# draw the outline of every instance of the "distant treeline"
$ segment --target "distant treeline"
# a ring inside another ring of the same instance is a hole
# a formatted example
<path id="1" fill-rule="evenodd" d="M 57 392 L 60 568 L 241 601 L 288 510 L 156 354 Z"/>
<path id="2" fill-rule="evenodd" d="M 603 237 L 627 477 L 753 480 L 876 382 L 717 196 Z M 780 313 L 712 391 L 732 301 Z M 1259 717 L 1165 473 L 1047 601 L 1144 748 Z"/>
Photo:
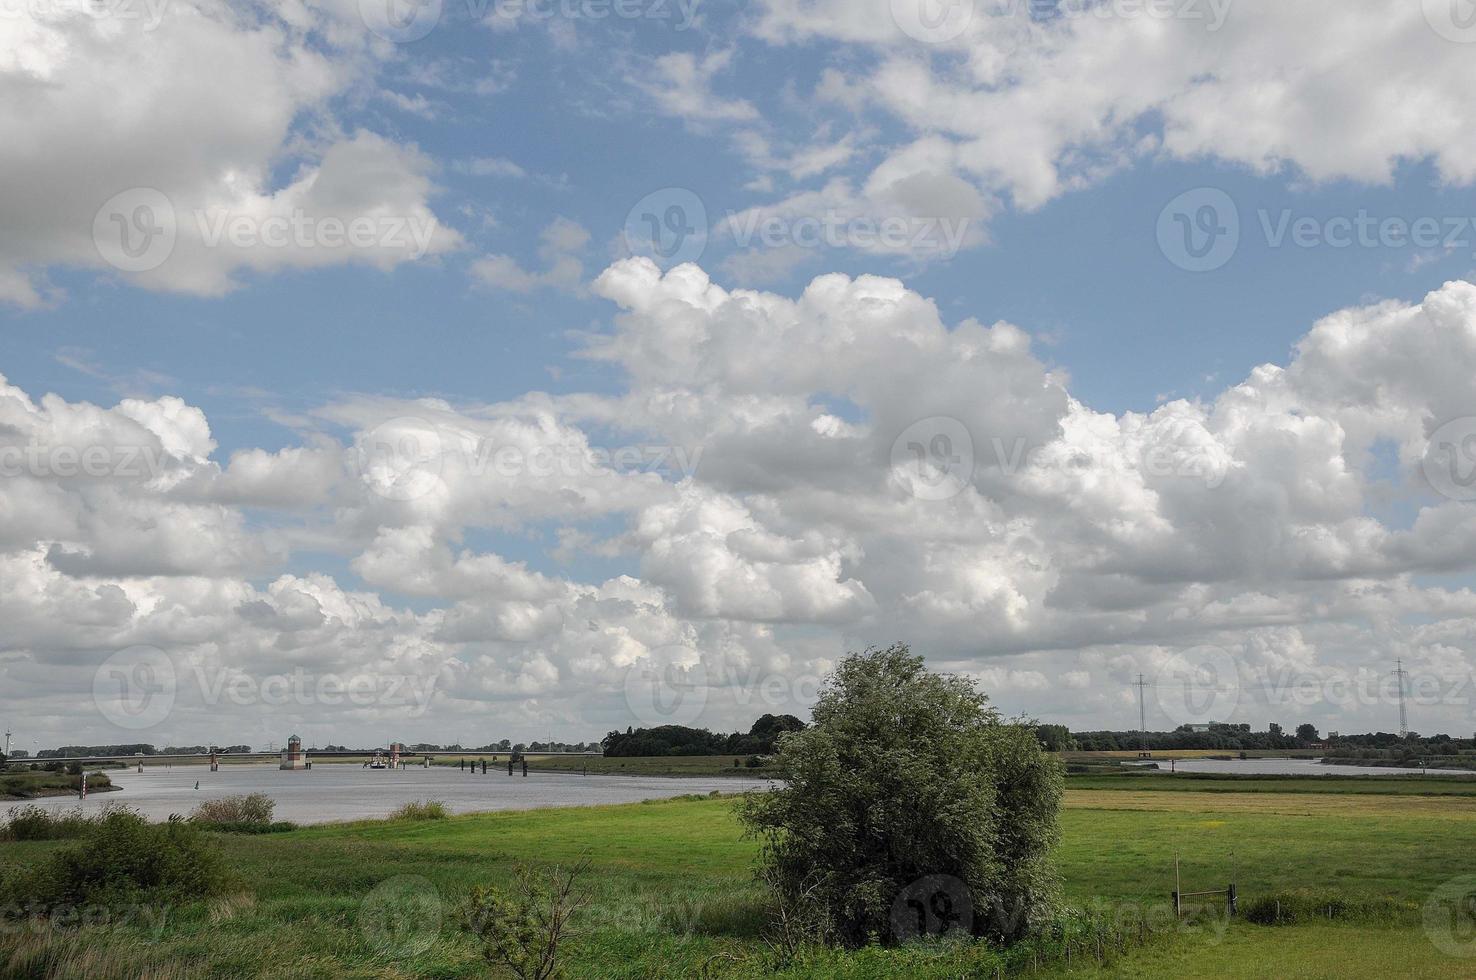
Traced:
<path id="1" fill-rule="evenodd" d="M 1249 724 L 1211 724 L 1207 730 L 1196 730 L 1187 725 L 1170 732 L 1106 731 L 1070 732 L 1064 726 L 1042 725 L 1037 730 L 1042 742 L 1052 751 L 1132 751 L 1144 745 L 1151 751 L 1199 749 L 1248 750 L 1266 751 L 1308 749 L 1318 750 L 1327 757 L 1367 760 L 1408 761 L 1424 758 L 1476 756 L 1476 739 L 1459 739 L 1443 734 L 1426 737 L 1411 732 L 1406 736 L 1383 732 L 1356 734 L 1329 733 L 1324 736 L 1310 723 L 1301 724 L 1290 734 L 1273 722 L 1266 731 L 1251 731 Z"/>
<path id="2" fill-rule="evenodd" d="M 167 746 L 163 748 L 157 748 L 150 743 L 103 745 L 72 745 L 38 751 L 36 757 L 40 759 L 81 756 L 155 755 L 164 754 L 204 754 L 210 751 L 212 747 L 203 745 L 187 746 Z M 251 753 L 251 745 L 234 745 L 225 747 L 215 747 L 219 753 Z"/>
<path id="3" fill-rule="evenodd" d="M 756 721 L 748 733 L 725 734 L 674 725 L 610 732 L 602 742 L 605 756 L 612 757 L 689 756 L 724 755 L 750 756 L 772 754 L 780 734 L 805 729 L 804 723 L 792 715 L 765 714 Z"/>

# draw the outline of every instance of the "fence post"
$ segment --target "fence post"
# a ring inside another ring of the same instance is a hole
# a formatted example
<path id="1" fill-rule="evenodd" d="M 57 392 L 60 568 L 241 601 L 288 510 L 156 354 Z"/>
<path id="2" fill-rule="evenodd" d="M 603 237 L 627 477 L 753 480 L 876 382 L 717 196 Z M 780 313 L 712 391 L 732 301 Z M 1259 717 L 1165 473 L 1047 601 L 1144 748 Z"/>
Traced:
<path id="1" fill-rule="evenodd" d="M 1180 897 L 1181 889 L 1179 858 L 1178 853 L 1176 849 L 1174 859 L 1175 881 L 1175 888 L 1173 894 L 1173 899 L 1176 918 L 1180 918 L 1182 913 Z"/>
<path id="2" fill-rule="evenodd" d="M 1229 916 L 1234 917 L 1237 913 L 1237 894 L 1236 887 L 1233 881 L 1229 885 L 1227 890 L 1228 906 Z"/>

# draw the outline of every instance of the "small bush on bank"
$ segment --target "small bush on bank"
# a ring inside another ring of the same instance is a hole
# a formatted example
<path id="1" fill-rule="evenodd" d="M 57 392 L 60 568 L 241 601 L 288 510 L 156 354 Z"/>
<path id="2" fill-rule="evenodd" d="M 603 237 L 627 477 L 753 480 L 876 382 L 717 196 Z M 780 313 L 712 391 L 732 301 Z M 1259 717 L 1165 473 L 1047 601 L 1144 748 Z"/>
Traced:
<path id="1" fill-rule="evenodd" d="M 221 894 L 230 887 L 222 856 L 199 829 L 177 816 L 164 824 L 151 824 L 135 811 L 120 807 L 101 813 L 77 843 L 54 852 L 43 863 L 15 874 L 0 886 L 0 904 L 33 912 L 59 907 L 111 907 L 139 903 L 168 904 Z"/>
<path id="2" fill-rule="evenodd" d="M 252 793 L 204 801 L 196 807 L 190 817 L 191 822 L 206 824 L 253 824 L 264 825 L 271 824 L 275 806 L 275 801 L 263 793 Z"/>
<path id="3" fill-rule="evenodd" d="M 437 800 L 407 802 L 391 813 L 389 819 L 405 821 L 422 821 L 447 819 L 450 815 L 444 802 Z"/>

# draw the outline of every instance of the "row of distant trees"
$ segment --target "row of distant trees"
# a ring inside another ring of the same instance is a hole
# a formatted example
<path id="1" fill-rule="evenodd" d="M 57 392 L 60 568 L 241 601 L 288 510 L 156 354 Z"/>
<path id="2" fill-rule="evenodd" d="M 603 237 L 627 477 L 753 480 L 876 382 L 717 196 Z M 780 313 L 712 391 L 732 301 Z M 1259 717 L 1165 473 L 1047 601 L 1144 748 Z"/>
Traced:
<path id="1" fill-rule="evenodd" d="M 36 757 L 40 759 L 81 756 L 128 755 L 187 754 L 202 754 L 210 752 L 213 747 L 204 745 L 182 746 L 167 746 L 160 748 L 148 743 L 97 745 L 70 745 L 38 751 Z M 251 746 L 242 744 L 223 747 L 215 746 L 215 750 L 222 753 L 251 753 Z"/>
<path id="2" fill-rule="evenodd" d="M 1072 732 L 1062 725 L 1038 725 L 1037 737 L 1049 751 L 1131 751 L 1145 745 L 1151 751 L 1198 749 L 1262 750 L 1318 749 L 1328 757 L 1370 759 L 1409 759 L 1427 756 L 1463 756 L 1476 754 L 1476 739 L 1462 739 L 1443 734 L 1424 736 L 1412 732 L 1404 736 L 1385 732 L 1321 735 L 1314 724 L 1302 723 L 1289 734 L 1279 724 L 1271 723 L 1265 731 L 1252 731 L 1248 724 L 1212 724 L 1208 730 L 1195 730 L 1186 725 L 1167 732 L 1109 731 Z"/>
<path id="3" fill-rule="evenodd" d="M 708 730 L 674 725 L 636 729 L 628 727 L 624 733 L 612 731 L 602 741 L 604 755 L 614 757 L 730 755 L 766 755 L 774 753 L 779 735 L 805 730 L 805 724 L 792 715 L 765 714 L 756 721 L 747 733 L 715 733 Z"/>
<path id="4" fill-rule="evenodd" d="M 1040 737 L 1051 750 L 1102 751 L 1136 750 L 1145 746 L 1149 750 L 1223 749 L 1228 750 L 1277 750 L 1319 748 L 1324 742 L 1315 726 L 1309 723 L 1300 724 L 1293 733 L 1287 733 L 1279 724 L 1271 723 L 1266 731 L 1252 731 L 1250 724 L 1211 724 L 1208 730 L 1197 730 L 1186 724 L 1168 732 L 1111 731 L 1067 732 L 1063 726 L 1039 726 L 1052 731 L 1041 733 Z"/>
<path id="5" fill-rule="evenodd" d="M 196 745 L 158 747 L 149 743 L 101 745 L 69 745 L 37 751 L 36 758 L 41 760 L 80 756 L 102 756 L 206 754 L 213 750 L 222 754 L 249 753 L 253 751 L 252 746 L 244 744 L 221 746 Z M 427 743 L 418 743 L 407 748 L 412 751 L 452 752 L 463 751 L 496 752 L 599 752 L 600 744 L 593 742 L 564 743 L 560 742 L 538 742 L 524 743 L 504 739 L 479 746 L 443 745 Z M 376 747 L 352 748 L 348 746 L 328 744 L 321 751 L 333 752 L 373 752 Z M 30 757 L 25 751 L 17 750 L 10 755 L 12 761 Z"/>

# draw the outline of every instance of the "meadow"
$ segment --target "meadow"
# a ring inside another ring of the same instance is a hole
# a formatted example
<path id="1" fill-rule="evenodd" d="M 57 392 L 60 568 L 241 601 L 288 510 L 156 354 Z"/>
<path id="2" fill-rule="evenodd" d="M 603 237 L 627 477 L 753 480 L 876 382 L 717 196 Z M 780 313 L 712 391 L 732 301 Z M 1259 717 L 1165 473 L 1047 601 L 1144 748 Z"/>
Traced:
<path id="1" fill-rule="evenodd" d="M 983 946 L 942 944 L 845 952 L 806 948 L 793 957 L 777 956 L 763 938 L 766 906 L 752 876 L 756 844 L 743 838 L 729 798 L 688 798 L 656 803 L 320 826 L 256 837 L 217 835 L 237 880 L 231 896 L 176 909 L 136 910 L 130 919 L 44 929 L 23 921 L 0 932 L 0 975 L 19 977 L 467 977 L 488 975 L 471 936 L 457 929 L 458 906 L 474 884 L 507 884 L 519 862 L 541 868 L 590 861 L 582 884 L 589 896 L 563 952 L 576 977 L 989 977 L 1014 975 L 1148 977 L 1471 977 L 1476 971 L 1469 932 L 1425 928 L 1421 912 L 1439 887 L 1476 869 L 1468 842 L 1476 826 L 1470 783 L 1346 780 L 1312 782 L 1185 780 L 1170 788 L 1155 777 L 1073 777 L 1069 782 L 1058 861 L 1066 902 L 1115 918 L 1136 941 L 1106 955 L 1106 966 L 1079 950 L 1072 961 L 1008 959 Z M 1176 853 L 1186 892 L 1237 882 L 1242 910 L 1270 895 L 1372 903 L 1376 913 L 1291 924 L 1265 926 L 1227 918 L 1213 905 L 1180 926 L 1168 909 Z M 0 843 L 6 866 L 39 861 L 59 842 Z"/>

